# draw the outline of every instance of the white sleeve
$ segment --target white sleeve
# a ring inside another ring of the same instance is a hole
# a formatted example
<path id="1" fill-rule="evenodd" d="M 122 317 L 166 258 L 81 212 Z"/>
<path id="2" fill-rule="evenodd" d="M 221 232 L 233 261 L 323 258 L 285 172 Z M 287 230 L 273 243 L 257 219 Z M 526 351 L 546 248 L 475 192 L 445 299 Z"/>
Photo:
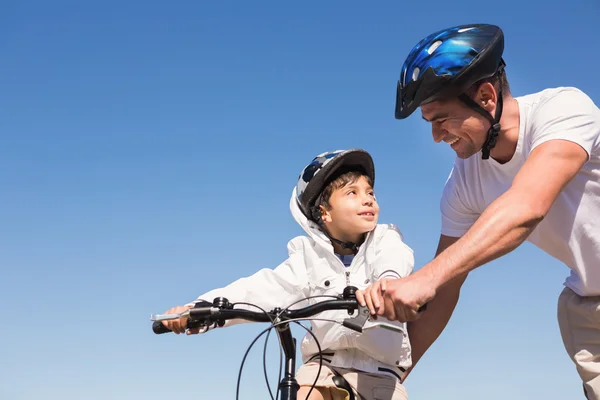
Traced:
<path id="1" fill-rule="evenodd" d="M 292 240 L 288 244 L 288 250 L 289 258 L 274 269 L 262 269 L 250 276 L 239 279 L 224 287 L 212 290 L 198 297 L 195 301 L 187 304 L 192 306 L 197 302 L 202 300 L 211 302 L 218 297 L 224 297 L 231 303 L 241 302 L 250 303 L 269 311 L 276 307 L 284 308 L 299 301 L 294 307 L 301 307 L 307 304 L 304 300 L 307 296 L 308 282 L 301 241 Z M 261 311 L 257 308 L 245 305 L 240 305 L 235 308 L 242 308 L 254 311 Z M 225 326 L 246 322 L 239 320 L 228 322 Z"/>
<path id="2" fill-rule="evenodd" d="M 373 263 L 374 273 L 379 279 L 384 278 L 398 278 L 405 277 L 411 274 L 414 268 L 414 251 L 403 241 L 401 232 L 395 224 L 387 224 L 388 228 L 379 242 L 376 251 L 376 257 Z"/>
<path id="3" fill-rule="evenodd" d="M 538 106 L 537 110 L 533 116 L 534 120 L 532 121 L 533 129 L 531 141 L 531 150 L 543 143 L 555 139 L 567 140 L 579 144 L 588 154 L 588 160 L 593 147 L 600 145 L 600 110 L 586 94 L 575 88 L 565 88 L 557 94 Z"/>
<path id="4" fill-rule="evenodd" d="M 464 184 L 461 180 L 458 168 L 455 164 L 444 187 L 440 203 L 441 219 L 441 234 L 446 236 L 455 237 L 460 237 L 464 235 L 476 221 L 479 216 L 477 212 L 470 210 L 462 199 L 459 193 L 461 188 L 464 188 Z"/>

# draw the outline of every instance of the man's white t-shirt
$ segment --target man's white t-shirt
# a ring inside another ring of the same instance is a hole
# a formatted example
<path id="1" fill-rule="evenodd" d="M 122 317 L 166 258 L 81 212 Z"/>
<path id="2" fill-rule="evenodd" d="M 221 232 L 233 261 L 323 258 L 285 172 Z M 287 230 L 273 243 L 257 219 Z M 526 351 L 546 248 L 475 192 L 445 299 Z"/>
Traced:
<path id="1" fill-rule="evenodd" d="M 588 153 L 588 161 L 580 171 L 559 195 L 549 212 L 527 239 L 552 256 L 566 264 L 572 271 L 564 284 L 581 296 L 600 295 L 600 110 L 586 94 L 576 88 L 562 87 L 546 90 L 533 94 L 516 98 L 520 111 L 520 132 L 515 154 L 509 162 L 501 164 L 491 158 L 482 161 L 480 153 L 464 160 L 457 158 L 445 186 L 440 204 L 442 217 L 442 234 L 455 237 L 463 236 L 485 209 L 489 205 L 509 188 L 514 178 L 533 149 L 543 143 L 555 139 L 567 140 L 578 144 Z M 554 171 L 553 165 L 547 165 L 548 180 Z"/>

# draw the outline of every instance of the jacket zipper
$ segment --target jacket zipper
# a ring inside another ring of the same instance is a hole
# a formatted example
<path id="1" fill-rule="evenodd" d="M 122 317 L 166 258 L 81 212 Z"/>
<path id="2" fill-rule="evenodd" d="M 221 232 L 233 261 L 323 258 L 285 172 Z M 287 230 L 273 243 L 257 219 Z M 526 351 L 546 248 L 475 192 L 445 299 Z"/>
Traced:
<path id="1" fill-rule="evenodd" d="M 352 268 L 352 264 L 348 267 L 346 267 L 340 259 L 334 254 L 334 256 L 338 263 L 344 268 L 345 272 L 346 282 L 346 286 L 350 286 L 351 285 L 350 280 L 350 269 Z M 354 263 L 355 262 L 353 258 L 353 261 L 351 262 Z"/>

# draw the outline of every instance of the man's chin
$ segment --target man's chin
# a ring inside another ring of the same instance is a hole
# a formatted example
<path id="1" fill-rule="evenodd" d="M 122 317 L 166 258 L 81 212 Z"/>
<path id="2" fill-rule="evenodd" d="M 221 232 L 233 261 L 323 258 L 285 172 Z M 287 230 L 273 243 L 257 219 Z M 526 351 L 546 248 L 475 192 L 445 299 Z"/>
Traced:
<path id="1" fill-rule="evenodd" d="M 467 159 L 479 153 L 480 152 L 471 152 L 473 151 L 467 152 L 462 151 L 460 152 L 455 152 L 458 158 L 463 159 Z"/>

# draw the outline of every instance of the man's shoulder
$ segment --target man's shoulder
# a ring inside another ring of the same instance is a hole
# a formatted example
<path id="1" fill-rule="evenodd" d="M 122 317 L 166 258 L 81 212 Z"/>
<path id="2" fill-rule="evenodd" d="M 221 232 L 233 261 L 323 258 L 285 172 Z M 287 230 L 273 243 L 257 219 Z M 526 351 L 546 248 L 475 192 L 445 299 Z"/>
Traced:
<path id="1" fill-rule="evenodd" d="M 566 86 L 546 89 L 536 93 L 517 98 L 522 115 L 520 120 L 525 123 L 524 132 L 527 141 L 533 141 L 536 136 L 543 135 L 547 135 L 549 127 L 551 131 L 560 129 L 563 133 L 568 130 L 577 128 L 582 125 L 581 117 L 588 121 L 597 121 L 593 124 L 596 125 L 598 120 L 598 108 L 590 96 L 580 89 L 575 87 Z"/>
<path id="2" fill-rule="evenodd" d="M 581 96 L 588 97 L 581 89 L 571 86 L 559 86 L 557 87 L 547 88 L 536 92 L 527 94 L 525 95 L 517 96 L 516 99 L 520 104 L 527 104 L 531 105 L 542 104 L 550 100 L 558 97 L 561 98 L 579 97 Z"/>

